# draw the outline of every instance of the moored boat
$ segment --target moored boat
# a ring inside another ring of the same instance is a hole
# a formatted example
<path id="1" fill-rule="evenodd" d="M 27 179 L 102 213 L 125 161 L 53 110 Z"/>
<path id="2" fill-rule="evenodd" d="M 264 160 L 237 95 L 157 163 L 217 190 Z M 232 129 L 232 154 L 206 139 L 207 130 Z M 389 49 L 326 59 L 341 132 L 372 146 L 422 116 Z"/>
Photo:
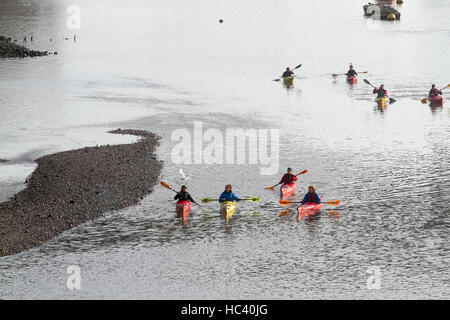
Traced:
<path id="1" fill-rule="evenodd" d="M 236 203 L 233 201 L 225 201 L 220 204 L 220 210 L 221 214 L 225 217 L 226 220 L 228 220 L 232 217 L 235 212 L 236 208 Z"/>

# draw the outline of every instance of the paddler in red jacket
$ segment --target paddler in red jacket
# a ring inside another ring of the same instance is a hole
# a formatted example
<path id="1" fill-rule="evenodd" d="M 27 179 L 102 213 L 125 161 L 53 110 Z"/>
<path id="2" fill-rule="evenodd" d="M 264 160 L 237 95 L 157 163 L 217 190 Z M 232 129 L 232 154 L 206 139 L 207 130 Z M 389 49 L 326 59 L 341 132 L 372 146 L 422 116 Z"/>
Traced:
<path id="1" fill-rule="evenodd" d="M 432 97 L 442 95 L 442 91 L 438 90 L 435 86 L 435 84 L 433 84 L 431 89 L 429 93 L 429 97 Z"/>
<path id="2" fill-rule="evenodd" d="M 286 175 L 285 173 L 278 184 L 293 184 L 296 180 L 297 182 L 297 178 L 296 176 L 292 174 L 292 169 L 288 167 Z"/>
<path id="3" fill-rule="evenodd" d="M 384 97 L 388 97 L 388 93 L 386 89 L 384 88 L 384 84 L 381 84 L 380 88 L 374 88 L 373 93 L 378 93 L 378 97 L 380 98 Z"/>

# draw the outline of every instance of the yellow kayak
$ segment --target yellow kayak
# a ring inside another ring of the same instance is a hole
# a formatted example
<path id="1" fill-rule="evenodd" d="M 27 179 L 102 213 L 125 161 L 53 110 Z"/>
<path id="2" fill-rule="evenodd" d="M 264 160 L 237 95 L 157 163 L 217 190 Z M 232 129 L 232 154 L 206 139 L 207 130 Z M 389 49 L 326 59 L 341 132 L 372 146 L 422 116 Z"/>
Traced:
<path id="1" fill-rule="evenodd" d="M 387 97 L 382 97 L 378 98 L 377 96 L 376 101 L 378 105 L 378 107 L 382 108 L 386 107 L 389 102 L 389 98 Z"/>
<path id="2" fill-rule="evenodd" d="M 292 76 L 286 76 L 288 77 L 283 77 L 283 83 L 288 86 L 292 86 L 294 83 L 294 77 Z"/>
<path id="3" fill-rule="evenodd" d="M 233 201 L 225 201 L 221 203 L 220 207 L 220 211 L 223 216 L 228 220 L 232 217 L 235 212 L 236 208 L 236 203 Z"/>

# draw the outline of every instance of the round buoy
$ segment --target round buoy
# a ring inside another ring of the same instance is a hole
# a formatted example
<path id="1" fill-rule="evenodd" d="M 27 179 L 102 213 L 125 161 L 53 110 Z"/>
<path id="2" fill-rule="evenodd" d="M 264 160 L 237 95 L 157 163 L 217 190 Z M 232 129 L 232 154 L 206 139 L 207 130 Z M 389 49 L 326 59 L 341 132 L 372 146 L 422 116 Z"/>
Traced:
<path id="1" fill-rule="evenodd" d="M 395 21 L 396 19 L 396 17 L 394 13 L 392 13 L 387 16 L 387 20 L 391 21 Z"/>
<path id="2" fill-rule="evenodd" d="M 219 23 L 223 23 L 223 19 L 221 19 L 220 18 Z"/>

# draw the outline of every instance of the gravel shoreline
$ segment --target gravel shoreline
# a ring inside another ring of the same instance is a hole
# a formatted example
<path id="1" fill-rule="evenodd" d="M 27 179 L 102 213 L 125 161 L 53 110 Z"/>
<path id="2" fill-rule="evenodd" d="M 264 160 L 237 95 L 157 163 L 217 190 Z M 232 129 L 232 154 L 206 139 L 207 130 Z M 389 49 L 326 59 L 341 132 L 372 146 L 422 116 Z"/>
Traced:
<path id="1" fill-rule="evenodd" d="M 138 204 L 143 197 L 152 191 L 158 179 L 163 164 L 156 159 L 155 149 L 159 142 L 159 137 L 152 133 L 146 131 L 117 129 L 109 133 L 134 135 L 143 137 L 137 142 L 130 144 L 90 147 L 47 155 L 36 160 L 38 166 L 27 181 L 27 188 L 14 196 L 7 202 L 0 203 L 0 256 L 15 254 L 40 245 L 46 241 L 77 225 L 100 216 L 108 211 L 120 209 Z"/>

